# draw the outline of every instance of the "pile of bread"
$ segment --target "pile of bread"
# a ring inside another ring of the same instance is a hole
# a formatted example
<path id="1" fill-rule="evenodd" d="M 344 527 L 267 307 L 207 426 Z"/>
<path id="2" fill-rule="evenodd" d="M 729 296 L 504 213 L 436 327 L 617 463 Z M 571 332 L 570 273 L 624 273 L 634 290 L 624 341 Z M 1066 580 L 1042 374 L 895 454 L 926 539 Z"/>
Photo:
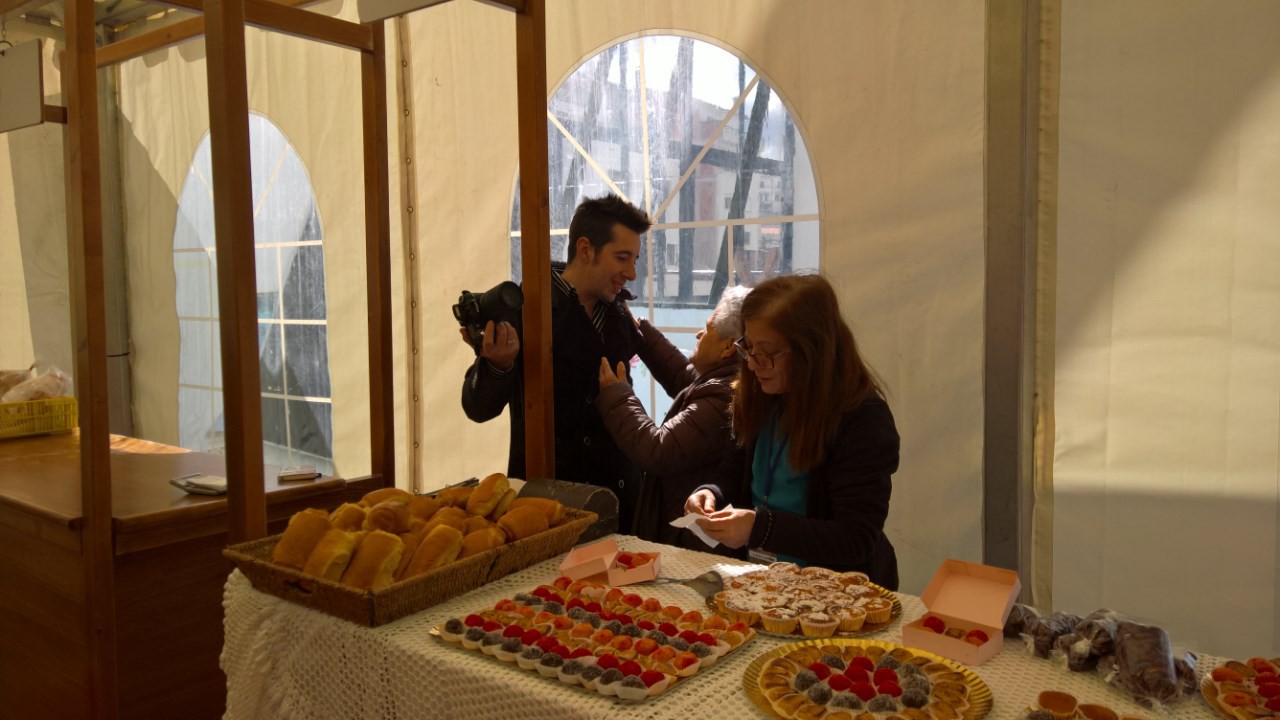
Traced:
<path id="1" fill-rule="evenodd" d="M 398 581 L 426 573 L 456 561 L 536 534 L 563 522 L 566 508 L 559 502 L 543 498 L 517 498 L 505 475 L 494 473 L 474 487 L 449 487 L 431 496 L 418 496 L 396 488 L 385 488 L 369 493 L 357 503 L 345 503 L 331 513 L 316 508 L 295 513 L 272 553 L 271 562 L 362 590 L 381 590 Z"/>

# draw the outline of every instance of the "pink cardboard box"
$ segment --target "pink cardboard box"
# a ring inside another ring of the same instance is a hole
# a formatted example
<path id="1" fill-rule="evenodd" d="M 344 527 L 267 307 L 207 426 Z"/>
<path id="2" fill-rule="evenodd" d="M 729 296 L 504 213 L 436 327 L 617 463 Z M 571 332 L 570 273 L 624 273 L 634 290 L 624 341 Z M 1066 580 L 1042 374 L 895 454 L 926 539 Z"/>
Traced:
<path id="1" fill-rule="evenodd" d="M 1003 647 L 1003 626 L 1020 591 L 1020 579 L 1014 571 L 947 558 L 942 564 L 922 594 L 922 601 L 928 610 L 926 614 L 903 627 L 903 643 L 969 665 L 979 665 L 999 653 Z M 959 628 L 967 632 L 977 629 L 987 634 L 989 640 L 978 646 L 964 640 L 937 633 L 925 627 L 922 622 L 929 616 L 935 616 L 945 622 L 947 628 Z"/>
<path id="2" fill-rule="evenodd" d="M 632 553 L 633 556 L 650 557 L 650 561 L 631 568 L 616 562 L 619 551 L 613 538 L 606 538 L 597 542 L 576 548 L 570 552 L 560 566 L 561 574 L 574 580 L 590 578 L 612 586 L 619 586 L 652 580 L 658 575 L 660 564 L 660 553 Z"/>

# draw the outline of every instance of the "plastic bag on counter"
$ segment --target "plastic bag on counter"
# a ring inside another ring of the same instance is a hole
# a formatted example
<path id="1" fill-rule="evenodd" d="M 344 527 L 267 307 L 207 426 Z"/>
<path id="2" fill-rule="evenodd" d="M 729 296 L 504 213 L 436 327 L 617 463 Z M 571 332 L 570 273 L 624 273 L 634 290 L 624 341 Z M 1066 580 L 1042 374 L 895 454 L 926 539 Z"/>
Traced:
<path id="1" fill-rule="evenodd" d="M 34 365 L 24 370 L 0 370 L 0 398 L 2 398 L 10 389 L 32 377 Z"/>
<path id="2" fill-rule="evenodd" d="M 0 398 L 0 402 L 22 402 L 67 396 L 71 394 L 72 380 L 57 367 L 51 366 L 44 374 L 22 381 L 5 392 Z"/>
<path id="3" fill-rule="evenodd" d="M 1078 615 L 1062 612 L 1056 612 L 1050 615 L 1038 617 L 1024 625 L 1022 635 L 1036 657 L 1048 658 L 1050 653 L 1059 637 L 1072 633 L 1081 619 Z"/>
<path id="4" fill-rule="evenodd" d="M 1020 604 L 1014 604 L 1004 626 L 1003 635 L 1007 638 L 1017 638 L 1023 634 L 1027 624 L 1040 618 L 1040 612 L 1032 607 Z"/>
<path id="5" fill-rule="evenodd" d="M 1097 667 L 1099 659 L 1114 652 L 1116 628 L 1124 616 L 1119 613 L 1105 609 L 1099 609 L 1082 619 L 1070 633 L 1059 636 L 1054 643 L 1053 657 L 1065 659 L 1068 669 L 1077 672 L 1089 671 Z"/>
<path id="6" fill-rule="evenodd" d="M 1106 680 L 1130 693 L 1136 700 L 1152 706 L 1168 704 L 1187 693 L 1187 681 L 1183 675 L 1190 677 L 1190 691 L 1195 692 L 1195 656 L 1189 654 L 1181 660 L 1181 665 L 1175 662 L 1170 640 L 1166 631 L 1158 626 L 1146 625 L 1128 620 L 1122 620 L 1117 624 L 1115 638 L 1114 670 L 1104 665 Z"/>

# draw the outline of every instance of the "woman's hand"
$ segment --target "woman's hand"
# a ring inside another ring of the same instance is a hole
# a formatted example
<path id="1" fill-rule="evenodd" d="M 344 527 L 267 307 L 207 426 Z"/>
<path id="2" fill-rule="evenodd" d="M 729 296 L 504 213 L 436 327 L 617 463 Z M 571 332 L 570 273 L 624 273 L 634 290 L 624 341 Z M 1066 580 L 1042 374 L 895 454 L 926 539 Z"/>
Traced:
<path id="1" fill-rule="evenodd" d="M 710 537 L 731 548 L 740 548 L 747 544 L 749 539 L 756 515 L 754 510 L 735 508 L 712 513 L 705 518 L 697 521 Z"/>
<path id="2" fill-rule="evenodd" d="M 696 492 L 687 498 L 684 508 L 686 512 L 696 513 L 702 515 L 708 515 L 716 511 L 716 499 L 714 494 L 709 490 L 704 489 Z"/>
<path id="3" fill-rule="evenodd" d="M 620 361 L 617 365 L 616 373 L 610 369 L 607 358 L 602 357 L 599 372 L 599 390 L 602 391 L 608 387 L 618 383 L 624 383 L 626 378 L 626 364 Z"/>

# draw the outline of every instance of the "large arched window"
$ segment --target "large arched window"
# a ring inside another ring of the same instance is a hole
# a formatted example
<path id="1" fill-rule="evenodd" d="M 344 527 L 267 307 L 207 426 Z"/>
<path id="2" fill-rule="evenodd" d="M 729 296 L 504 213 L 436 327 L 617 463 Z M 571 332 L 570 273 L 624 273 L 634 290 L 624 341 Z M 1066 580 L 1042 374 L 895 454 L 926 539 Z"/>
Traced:
<path id="1" fill-rule="evenodd" d="M 263 116 L 250 114 L 250 127 L 259 347 L 265 462 L 276 465 L 315 464 L 322 472 L 333 473 L 331 391 L 328 366 L 324 263 L 321 227 L 308 174 L 292 146 L 278 128 Z M 210 140 L 207 134 L 199 145 L 182 188 L 174 237 L 176 300 L 180 334 L 179 417 L 181 446 L 208 452 L 221 452 L 225 446 L 211 174 Z"/>
<path id="2" fill-rule="evenodd" d="M 642 247 L 632 310 L 648 317 L 677 345 L 688 353 L 724 287 L 733 284 L 752 285 L 769 276 L 820 267 L 817 193 L 809 156 L 792 117 L 774 89 L 740 58 L 707 42 L 684 36 L 648 35 L 617 43 L 585 61 L 553 95 L 548 112 L 552 260 L 565 261 L 568 224 L 579 200 L 614 191 L 648 212 L 655 222 Z M 635 375 L 637 391 L 654 417 L 661 419 L 671 402 L 641 366 Z M 518 188 L 511 220 L 512 276 L 520 279 Z"/>

